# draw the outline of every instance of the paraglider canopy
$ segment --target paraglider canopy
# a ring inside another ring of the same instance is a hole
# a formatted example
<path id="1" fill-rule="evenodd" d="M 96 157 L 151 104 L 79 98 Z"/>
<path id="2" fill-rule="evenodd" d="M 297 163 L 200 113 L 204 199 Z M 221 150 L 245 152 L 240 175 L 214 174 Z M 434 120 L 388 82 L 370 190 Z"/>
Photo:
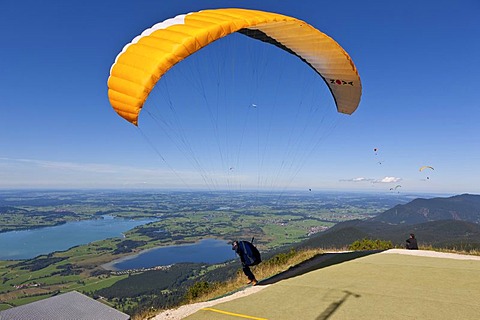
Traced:
<path id="1" fill-rule="evenodd" d="M 338 112 L 351 115 L 358 107 L 361 95 L 361 82 L 355 66 L 349 56 L 338 43 L 331 38 L 305 22 L 289 16 L 264 11 L 230 8 L 232 9 L 217 9 L 194 12 L 163 21 L 146 30 L 125 46 L 112 65 L 108 82 L 108 94 L 110 102 L 116 112 L 128 121 L 137 125 L 139 113 L 152 89 L 164 74 L 176 64 L 195 52 L 217 40 L 235 32 L 239 32 L 255 39 L 270 43 L 298 57 L 316 71 L 324 80 L 333 95 Z"/>
<path id="2" fill-rule="evenodd" d="M 430 166 L 423 166 L 419 168 L 419 170 L 420 172 L 426 169 L 429 169 L 434 170 L 434 168 Z"/>
<path id="3" fill-rule="evenodd" d="M 420 173 L 421 172 L 425 170 L 426 169 L 434 170 L 435 169 L 431 166 L 423 166 L 419 168 Z M 428 180 L 431 178 L 428 176 L 426 176 L 426 179 Z"/>
<path id="4" fill-rule="evenodd" d="M 350 57 L 338 43 L 306 22 L 281 14 L 252 10 L 231 8 L 207 10 L 185 14 L 163 21 L 147 29 L 125 46 L 113 62 L 108 80 L 108 98 L 115 112 L 134 125 L 173 174 L 168 177 L 168 184 L 213 189 L 270 189 L 291 187 L 305 165 L 319 147 L 322 140 L 337 124 L 330 116 L 341 117 L 341 114 L 352 114 L 358 107 L 363 89 L 357 70 Z M 154 183 L 159 183 L 152 177 L 147 178 Z M 181 152 L 183 157 L 177 157 L 176 152 Z M 171 166 L 170 159 L 175 159 L 175 164 Z M 158 172 L 163 177 L 169 175 Z"/>
<path id="5" fill-rule="evenodd" d="M 394 191 L 401 187 L 401 185 L 397 185 L 394 187 L 390 188 L 390 191 Z"/>

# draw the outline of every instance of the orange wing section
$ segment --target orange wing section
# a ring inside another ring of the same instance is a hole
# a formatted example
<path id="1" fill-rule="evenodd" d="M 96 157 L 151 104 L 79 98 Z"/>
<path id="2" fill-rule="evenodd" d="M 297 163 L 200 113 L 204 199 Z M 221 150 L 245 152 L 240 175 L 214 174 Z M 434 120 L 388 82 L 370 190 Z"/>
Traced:
<path id="1" fill-rule="evenodd" d="M 108 94 L 111 105 L 117 113 L 131 123 L 138 125 L 138 117 L 142 107 L 154 86 L 167 71 L 179 62 L 212 42 L 235 32 L 241 32 L 255 39 L 271 43 L 297 56 L 314 69 L 325 81 L 332 93 L 339 112 L 349 114 L 353 113 L 359 105 L 362 90 L 360 78 L 354 64 L 349 56 L 337 42 L 305 22 L 291 17 L 274 13 L 244 9 L 213 9 L 178 16 L 155 25 L 145 31 L 125 46 L 112 65 L 108 82 Z"/>

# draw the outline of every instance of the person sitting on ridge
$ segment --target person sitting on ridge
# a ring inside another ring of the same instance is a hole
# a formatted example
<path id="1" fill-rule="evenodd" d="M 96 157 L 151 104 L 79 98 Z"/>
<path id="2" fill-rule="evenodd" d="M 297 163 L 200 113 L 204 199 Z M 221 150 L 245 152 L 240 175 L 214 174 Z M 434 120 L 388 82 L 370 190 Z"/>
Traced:
<path id="1" fill-rule="evenodd" d="M 418 250 L 418 246 L 417 241 L 414 234 L 412 233 L 410 233 L 410 235 L 409 239 L 406 240 L 406 249 L 414 250 Z"/>

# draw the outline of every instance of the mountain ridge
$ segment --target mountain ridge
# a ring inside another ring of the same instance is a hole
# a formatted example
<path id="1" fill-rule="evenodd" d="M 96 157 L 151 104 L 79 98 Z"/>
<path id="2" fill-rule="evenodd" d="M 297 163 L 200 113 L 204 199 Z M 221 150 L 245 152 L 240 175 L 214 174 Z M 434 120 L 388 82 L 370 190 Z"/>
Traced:
<path id="1" fill-rule="evenodd" d="M 475 223 L 480 223 L 480 195 L 464 194 L 445 198 L 438 197 L 429 199 L 417 198 L 406 204 L 396 206 L 369 220 L 374 221 L 379 221 L 394 224 L 414 224 L 431 221 L 444 220 L 456 220 L 467 221 Z"/>
<path id="2" fill-rule="evenodd" d="M 359 239 L 370 238 L 392 241 L 394 246 L 403 246 L 410 233 L 415 233 L 420 245 L 447 248 L 452 248 L 464 250 L 480 249 L 480 195 L 463 194 L 445 198 L 435 198 L 429 199 L 417 198 L 406 204 L 396 206 L 372 218 L 364 220 L 352 220 L 339 223 L 331 228 L 308 239 L 301 243 L 296 247 L 344 247 Z"/>

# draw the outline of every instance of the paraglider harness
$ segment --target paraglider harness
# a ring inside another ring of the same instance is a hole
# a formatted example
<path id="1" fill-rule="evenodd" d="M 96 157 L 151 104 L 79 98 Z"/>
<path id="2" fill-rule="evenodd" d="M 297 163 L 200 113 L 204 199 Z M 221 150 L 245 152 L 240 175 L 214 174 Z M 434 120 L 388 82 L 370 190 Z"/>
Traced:
<path id="1" fill-rule="evenodd" d="M 257 265 L 262 261 L 261 258 L 260 252 L 258 250 L 253 244 L 254 236 L 251 241 L 237 241 L 238 245 L 238 247 L 235 251 L 240 255 L 240 258 L 242 262 L 245 266 L 253 266 Z"/>

